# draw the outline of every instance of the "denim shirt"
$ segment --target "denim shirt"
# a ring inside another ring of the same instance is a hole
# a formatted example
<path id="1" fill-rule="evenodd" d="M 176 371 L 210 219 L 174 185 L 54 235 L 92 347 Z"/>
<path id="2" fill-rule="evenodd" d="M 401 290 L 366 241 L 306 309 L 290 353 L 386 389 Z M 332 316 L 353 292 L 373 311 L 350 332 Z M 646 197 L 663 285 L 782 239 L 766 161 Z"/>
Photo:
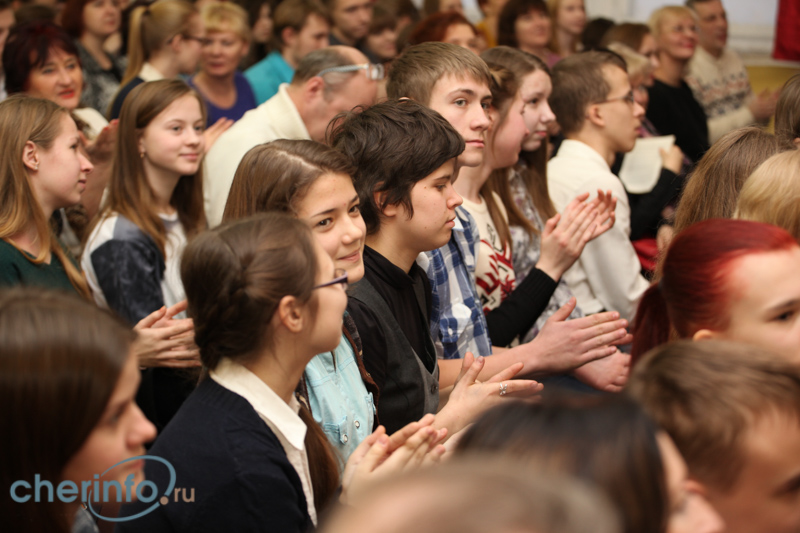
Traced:
<path id="1" fill-rule="evenodd" d="M 372 433 L 375 413 L 372 393 L 367 391 L 358 367 L 353 349 L 346 335 L 342 334 L 340 342 L 334 352 L 328 352 L 317 355 L 308 364 L 305 370 L 305 375 L 311 411 L 314 418 L 320 425 L 335 449 L 340 453 L 341 468 L 358 445 Z"/>

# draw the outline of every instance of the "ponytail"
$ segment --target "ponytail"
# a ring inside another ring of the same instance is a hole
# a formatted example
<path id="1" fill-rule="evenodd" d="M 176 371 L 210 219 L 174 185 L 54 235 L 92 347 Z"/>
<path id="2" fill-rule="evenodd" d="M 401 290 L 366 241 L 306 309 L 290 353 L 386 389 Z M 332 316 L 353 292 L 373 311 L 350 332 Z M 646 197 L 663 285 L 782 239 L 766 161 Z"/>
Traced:
<path id="1" fill-rule="evenodd" d="M 318 515 L 322 512 L 335 494 L 339 486 L 339 463 L 325 433 L 313 417 L 308 407 L 301 402 L 301 406 L 298 415 L 307 427 L 305 439 L 305 445 L 308 458 L 309 470 L 314 497 L 315 506 Z"/>

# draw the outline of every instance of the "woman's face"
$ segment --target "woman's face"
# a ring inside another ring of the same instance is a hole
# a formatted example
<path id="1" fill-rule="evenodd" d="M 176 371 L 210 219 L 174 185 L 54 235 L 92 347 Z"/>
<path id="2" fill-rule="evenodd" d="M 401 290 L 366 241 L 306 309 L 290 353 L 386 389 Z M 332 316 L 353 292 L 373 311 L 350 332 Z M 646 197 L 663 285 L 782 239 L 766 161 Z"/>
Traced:
<path id="1" fill-rule="evenodd" d="M 103 39 L 118 31 L 120 27 L 121 15 L 121 11 L 117 0 L 93 0 L 84 5 L 83 11 L 83 31 L 87 33 Z"/>
<path id="2" fill-rule="evenodd" d="M 70 54 L 59 48 L 54 47 L 49 50 L 47 59 L 42 65 L 31 70 L 26 85 L 26 94 L 52 101 L 70 111 L 76 109 L 79 105 L 83 83 L 82 71 L 77 56 Z"/>
<path id="3" fill-rule="evenodd" d="M 556 118 L 549 105 L 548 100 L 552 90 L 552 83 L 549 75 L 543 71 L 537 70 L 525 76 L 519 90 L 520 97 L 524 103 L 523 116 L 526 126 L 530 133 L 523 141 L 522 149 L 526 151 L 535 151 L 541 146 L 548 133 L 548 128 Z"/>
<path id="4" fill-rule="evenodd" d="M 509 108 L 505 117 L 501 118 L 498 111 L 494 108 L 489 112 L 492 118 L 492 124 L 489 131 L 490 147 L 487 153 L 492 170 L 510 167 L 517 163 L 523 140 L 530 135 L 530 131 L 527 127 L 524 116 L 525 104 L 518 91 Z"/>
<path id="5" fill-rule="evenodd" d="M 689 15 L 679 15 L 665 14 L 661 22 L 661 33 L 657 41 L 657 45 L 659 49 L 660 53 L 679 61 L 688 62 L 693 55 L 698 42 L 695 20 Z"/>
<path id="6" fill-rule="evenodd" d="M 734 261 L 728 276 L 727 284 L 730 288 L 729 323 L 726 331 L 709 333 L 709 336 L 753 344 L 783 355 L 800 365 L 800 278 L 797 274 L 800 269 L 800 247 L 793 247 L 789 250 L 750 254 Z M 704 334 L 698 332 L 695 338 L 703 338 Z"/>
<path id="7" fill-rule="evenodd" d="M 478 37 L 469 25 L 459 23 L 457 24 L 451 24 L 446 30 L 442 42 L 453 44 L 469 50 L 476 54 L 479 54 L 479 48 Z"/>
<path id="8" fill-rule="evenodd" d="M 556 23 L 558 28 L 572 35 L 577 37 L 581 35 L 586 25 L 586 14 L 583 0 L 562 0 L 559 4 L 556 17 Z"/>
<path id="9" fill-rule="evenodd" d="M 392 59 L 397 56 L 397 33 L 394 28 L 385 28 L 379 33 L 374 34 L 370 33 L 366 38 L 366 42 L 367 46 L 380 60 L 384 61 Z"/>
<path id="10" fill-rule="evenodd" d="M 273 24 L 271 17 L 271 6 L 266 2 L 261 5 L 258 18 L 255 22 L 252 28 L 252 37 L 254 42 L 261 43 L 267 43 L 272 36 Z"/>
<path id="11" fill-rule="evenodd" d="M 156 429 L 145 417 L 134 401 L 140 380 L 140 375 L 136 356 L 131 352 L 128 357 L 104 411 L 96 425 L 79 450 L 70 458 L 62 474 L 62 479 L 74 481 L 80 488 L 82 481 L 93 481 L 95 475 L 102 475 L 106 470 L 124 460 L 145 454 L 144 444 L 153 440 L 156 434 Z M 121 464 L 100 479 L 105 480 L 117 480 L 123 487 L 128 477 L 133 476 L 134 486 L 144 480 L 143 459 Z"/>
<path id="12" fill-rule="evenodd" d="M 209 32 L 202 48 L 200 69 L 210 77 L 223 78 L 235 72 L 240 62 L 248 54 L 249 43 L 232 31 Z"/>
<path id="13" fill-rule="evenodd" d="M 194 74 L 203 51 L 203 44 L 206 38 L 205 29 L 201 19 L 199 15 L 194 15 L 190 21 L 186 33 L 182 36 L 180 48 L 178 49 L 177 58 L 179 73 L 189 75 Z"/>
<path id="14" fill-rule="evenodd" d="M 339 343 L 342 333 L 342 321 L 347 304 L 346 283 L 328 283 L 334 280 L 340 279 L 345 272 L 334 267 L 334 262 L 318 240 L 315 244 L 318 268 L 314 292 L 317 299 L 316 306 L 316 315 L 311 322 L 308 338 L 315 354 L 334 350 Z"/>
<path id="15" fill-rule="evenodd" d="M 654 71 L 660 67 L 660 62 L 658 58 L 658 50 L 656 42 L 652 34 L 648 33 L 642 38 L 642 42 L 638 52 L 648 58 L 652 67 L 652 71 L 643 82 L 646 87 L 652 87 L 654 83 Z"/>
<path id="16" fill-rule="evenodd" d="M 142 158 L 146 174 L 150 180 L 166 177 L 176 179 L 181 176 L 192 175 L 197 172 L 204 153 L 204 138 L 203 134 L 205 125 L 198 99 L 194 94 L 190 93 L 176 99 L 152 120 L 144 129 L 139 140 L 139 153 Z"/>
<path id="17" fill-rule="evenodd" d="M 60 119 L 60 131 L 49 149 L 38 148 L 34 159 L 24 159 L 29 168 L 29 178 L 38 202 L 48 217 L 57 209 L 78 204 L 86 187 L 87 175 L 94 168 L 82 151 L 80 137 L 74 120 L 64 112 Z M 25 150 L 36 147 L 30 140 Z"/>
<path id="18" fill-rule="evenodd" d="M 353 186 L 350 176 L 343 174 L 325 174 L 315 181 L 295 207 L 298 218 L 307 222 L 310 226 L 318 242 L 334 262 L 334 268 L 346 271 L 351 284 L 358 281 L 364 276 L 363 252 L 366 232 L 366 227 L 359 209 L 359 198 Z"/>
<path id="19" fill-rule="evenodd" d="M 719 515 L 702 495 L 695 488 L 695 484 L 688 479 L 688 471 L 686 463 L 670 437 L 664 432 L 660 432 L 657 437 L 659 447 L 662 457 L 669 500 L 669 515 L 666 533 L 718 533 L 724 531 L 724 523 Z"/>
<path id="20" fill-rule="evenodd" d="M 551 38 L 551 21 L 549 16 L 546 12 L 537 10 L 532 10 L 519 16 L 515 21 L 514 25 L 516 40 L 520 49 L 527 51 L 537 51 L 541 50 L 547 46 Z"/>

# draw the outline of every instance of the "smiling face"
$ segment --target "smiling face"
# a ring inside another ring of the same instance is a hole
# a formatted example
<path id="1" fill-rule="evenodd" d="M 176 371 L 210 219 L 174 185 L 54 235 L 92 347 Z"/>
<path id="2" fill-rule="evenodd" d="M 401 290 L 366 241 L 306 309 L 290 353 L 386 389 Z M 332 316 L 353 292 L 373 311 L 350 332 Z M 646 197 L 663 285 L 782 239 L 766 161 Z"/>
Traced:
<path id="1" fill-rule="evenodd" d="M 175 181 L 182 176 L 196 174 L 204 152 L 204 122 L 199 101 L 194 94 L 189 93 L 175 100 L 160 113 L 144 128 L 139 141 L 139 151 L 143 156 L 143 162 L 148 181 L 166 179 Z"/>
<path id="2" fill-rule="evenodd" d="M 145 417 L 134 401 L 140 380 L 140 374 L 135 354 L 131 352 L 124 366 L 104 412 L 98 422 L 81 447 L 70 459 L 63 471 L 62 479 L 74 481 L 80 488 L 80 481 L 92 480 L 95 474 L 101 474 L 107 469 L 123 460 L 145 454 L 144 444 L 153 440 L 156 434 L 155 428 Z M 117 480 L 123 486 L 126 479 L 132 474 L 135 485 L 144 480 L 143 461 L 133 461 L 116 467 L 101 479 L 106 480 Z M 112 490 L 110 498 L 115 497 Z"/>
<path id="3" fill-rule="evenodd" d="M 45 61 L 42 65 L 31 70 L 26 85 L 26 92 L 32 96 L 47 99 L 71 111 L 77 108 L 80 101 L 83 84 L 82 70 L 77 57 L 58 48 L 51 48 Z"/>
<path id="4" fill-rule="evenodd" d="M 754 344 L 781 354 L 800 365 L 800 280 L 796 274 L 800 268 L 800 248 L 794 247 L 789 250 L 751 254 L 737 260 L 729 275 L 728 285 L 733 292 L 728 306 L 730 317 L 727 329 L 713 335 L 726 339 Z"/>
<path id="5" fill-rule="evenodd" d="M 483 162 L 485 143 L 485 134 L 490 124 L 488 113 L 491 102 L 491 93 L 487 84 L 468 78 L 461 78 L 450 75 L 446 75 L 436 82 L 432 90 L 428 107 L 442 115 L 456 130 L 464 139 L 466 144 L 465 151 L 458 157 L 459 165 L 474 167 L 479 165 Z"/>
<path id="6" fill-rule="evenodd" d="M 119 30 L 121 18 L 121 11 L 117 0 L 93 0 L 84 5 L 83 12 L 83 31 L 102 39 L 107 37 Z"/>
<path id="7" fill-rule="evenodd" d="M 753 421 L 741 440 L 741 453 L 744 459 L 742 469 L 733 486 L 708 489 L 709 501 L 726 521 L 726 533 L 749 533 L 758 532 L 781 533 L 797 533 L 800 529 L 800 422 L 794 414 L 774 411 L 763 413 Z"/>
<path id="8" fill-rule="evenodd" d="M 402 204 L 384 207 L 384 214 L 392 214 L 402 221 L 404 237 L 408 248 L 420 252 L 433 250 L 446 244 L 450 238 L 455 219 L 455 208 L 463 202 L 453 187 L 455 175 L 455 159 L 447 162 L 432 173 L 416 183 L 409 194 L 413 211 L 413 215 L 408 212 Z"/>
<path id="9" fill-rule="evenodd" d="M 334 268 L 346 271 L 351 284 L 358 281 L 364 276 L 363 252 L 366 227 L 359 209 L 359 199 L 349 175 L 341 174 L 326 174 L 315 180 L 295 206 L 297 217 L 309 224 L 317 240 L 334 262 Z"/>
<path id="10" fill-rule="evenodd" d="M 526 151 L 535 151 L 541 146 L 548 133 L 548 127 L 556 118 L 549 105 L 548 100 L 552 91 L 552 83 L 549 75 L 543 71 L 538 70 L 525 76 L 519 90 L 520 97 L 524 103 L 523 116 L 526 126 L 530 133 L 523 141 L 522 149 Z"/>
<path id="11" fill-rule="evenodd" d="M 81 150 L 80 139 L 74 120 L 65 113 L 60 118 L 60 131 L 50 148 L 46 150 L 29 143 L 36 153 L 35 160 L 26 161 L 29 167 L 29 178 L 38 202 L 48 217 L 57 209 L 78 204 L 86 187 L 87 174 L 94 168 Z"/>
<path id="12" fill-rule="evenodd" d="M 211 77 L 226 77 L 236 70 L 240 62 L 248 53 L 249 44 L 233 31 L 209 32 L 202 49 L 201 62 L 201 70 Z"/>
<path id="13" fill-rule="evenodd" d="M 682 15 L 665 14 L 661 22 L 661 33 L 656 41 L 661 54 L 681 62 L 688 62 L 694 54 L 698 41 L 695 22 L 694 18 L 688 15 Z"/>
<path id="14" fill-rule="evenodd" d="M 519 16 L 514 22 L 515 34 L 516 40 L 519 48 L 529 53 L 540 54 L 550 41 L 552 33 L 551 20 L 549 16 L 546 12 L 535 9 Z"/>
<path id="15" fill-rule="evenodd" d="M 580 36 L 586 25 L 586 14 L 583 0 L 562 0 L 559 4 L 556 14 L 556 23 L 559 29 L 575 36 Z"/>

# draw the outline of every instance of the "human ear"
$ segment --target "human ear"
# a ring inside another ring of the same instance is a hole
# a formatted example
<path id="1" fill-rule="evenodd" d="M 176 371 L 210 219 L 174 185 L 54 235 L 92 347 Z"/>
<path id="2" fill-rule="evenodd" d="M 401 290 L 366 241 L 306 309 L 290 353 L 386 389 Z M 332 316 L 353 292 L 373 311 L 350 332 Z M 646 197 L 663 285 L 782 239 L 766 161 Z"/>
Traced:
<path id="1" fill-rule="evenodd" d="M 718 339 L 721 337 L 719 333 L 708 329 L 700 329 L 692 336 L 692 340 L 694 341 L 711 340 Z"/>
<path id="2" fill-rule="evenodd" d="M 382 216 L 389 217 L 396 217 L 398 209 L 397 204 L 388 204 L 386 200 L 387 194 L 385 191 L 376 191 L 373 193 L 373 197 L 375 204 L 378 208 L 378 210 Z"/>
<path id="3" fill-rule="evenodd" d="M 281 39 L 284 44 L 286 48 L 291 48 L 296 40 L 297 32 L 293 29 L 295 28 L 287 27 L 282 30 L 281 35 Z"/>
<path id="4" fill-rule="evenodd" d="M 798 138 L 793 139 L 792 144 L 793 142 L 794 146 L 800 148 L 800 137 L 796 137 Z"/>
<path id="5" fill-rule="evenodd" d="M 686 490 L 692 493 L 697 494 L 705 498 L 707 497 L 708 490 L 705 484 L 702 483 L 691 477 L 687 479 L 685 487 L 686 487 Z"/>
<path id="6" fill-rule="evenodd" d="M 324 95 L 325 83 L 323 79 L 318 76 L 314 76 L 305 82 L 304 89 L 303 90 L 306 102 L 311 103 L 323 99 Z"/>
<path id="7" fill-rule="evenodd" d="M 294 296 L 289 295 L 282 297 L 279 303 L 276 315 L 285 328 L 292 333 L 298 333 L 302 332 L 304 323 L 304 316 L 303 311 L 304 307 Z"/>
<path id="8" fill-rule="evenodd" d="M 39 159 L 38 148 L 35 143 L 31 141 L 27 141 L 23 149 L 23 163 L 28 169 L 33 170 L 38 170 L 39 166 Z"/>
<path id="9" fill-rule="evenodd" d="M 596 126 L 602 129 L 606 125 L 603 112 L 600 105 L 592 104 L 587 108 L 586 119 Z"/>

